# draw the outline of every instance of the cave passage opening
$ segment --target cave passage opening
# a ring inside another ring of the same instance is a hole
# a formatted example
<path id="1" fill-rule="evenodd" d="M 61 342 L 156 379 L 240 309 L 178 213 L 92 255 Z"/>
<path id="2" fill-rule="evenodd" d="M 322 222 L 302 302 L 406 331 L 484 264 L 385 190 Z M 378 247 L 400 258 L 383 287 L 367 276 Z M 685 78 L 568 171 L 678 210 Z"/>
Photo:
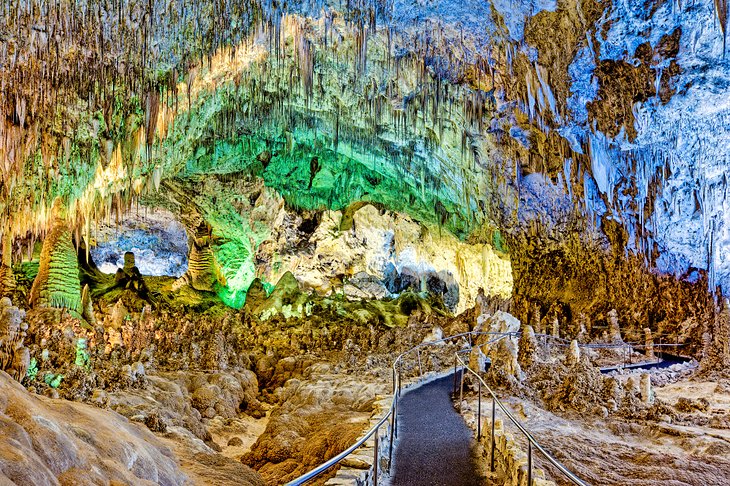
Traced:
<path id="1" fill-rule="evenodd" d="M 99 270 L 106 274 L 115 274 L 117 270 L 124 267 L 125 253 L 132 252 L 134 256 L 135 264 L 143 276 L 158 276 L 181 277 L 188 269 L 188 236 L 184 226 L 173 213 L 162 208 L 142 207 L 138 210 L 129 211 L 117 224 L 101 224 L 93 237 L 90 253 Z"/>

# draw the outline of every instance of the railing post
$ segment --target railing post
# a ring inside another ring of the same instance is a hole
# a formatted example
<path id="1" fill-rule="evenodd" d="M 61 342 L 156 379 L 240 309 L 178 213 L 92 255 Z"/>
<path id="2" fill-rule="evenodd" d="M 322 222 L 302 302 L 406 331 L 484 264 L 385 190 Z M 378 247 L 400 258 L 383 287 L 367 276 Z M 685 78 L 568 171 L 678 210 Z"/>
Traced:
<path id="1" fill-rule="evenodd" d="M 395 367 L 393 367 L 392 372 L 392 378 L 393 386 L 392 393 L 395 393 L 396 387 L 396 376 Z"/>
<path id="2" fill-rule="evenodd" d="M 397 430 L 398 424 L 397 415 L 399 406 L 398 402 L 398 398 L 397 394 L 394 394 L 394 396 L 395 406 L 394 406 L 393 431 L 394 435 L 397 440 Z"/>
<path id="3" fill-rule="evenodd" d="M 532 456 L 532 442 L 531 442 L 528 437 L 528 462 L 527 469 L 528 467 L 527 474 L 528 472 L 527 486 L 532 486 L 532 475 L 533 471 L 532 464 L 533 461 Z"/>
<path id="4" fill-rule="evenodd" d="M 477 427 L 478 431 L 477 436 L 478 442 L 481 438 L 481 394 L 482 396 L 481 390 L 482 386 L 481 385 L 481 380 L 478 380 L 478 420 Z"/>
<path id="5" fill-rule="evenodd" d="M 465 366 L 462 366 L 461 370 L 460 381 L 459 405 L 459 411 L 461 414 L 462 410 L 463 390 L 464 382 Z"/>
<path id="6" fill-rule="evenodd" d="M 379 457 L 378 444 L 379 440 L 378 433 L 378 428 L 376 428 L 374 436 L 374 452 L 373 475 L 373 486 L 377 486 L 378 482 L 378 462 Z"/>
<path id="7" fill-rule="evenodd" d="M 392 463 L 393 445 L 395 430 L 395 408 L 393 411 L 393 415 L 391 418 L 391 431 L 389 441 L 389 447 L 388 468 L 388 473 L 390 473 L 392 468 Z"/>
<path id="8" fill-rule="evenodd" d="M 455 352 L 454 359 L 454 371 L 453 390 L 453 394 L 457 393 L 456 392 L 457 386 L 457 355 Z"/>
<path id="9" fill-rule="evenodd" d="M 401 387 L 402 383 L 401 376 L 401 368 L 399 365 L 398 370 L 398 394 L 399 398 L 401 394 Z"/>
<path id="10" fill-rule="evenodd" d="M 493 396 L 492 403 L 492 410 L 491 433 L 491 442 L 490 449 L 491 447 L 490 460 L 490 471 L 493 472 L 495 471 L 495 427 L 496 405 L 496 401 Z"/>

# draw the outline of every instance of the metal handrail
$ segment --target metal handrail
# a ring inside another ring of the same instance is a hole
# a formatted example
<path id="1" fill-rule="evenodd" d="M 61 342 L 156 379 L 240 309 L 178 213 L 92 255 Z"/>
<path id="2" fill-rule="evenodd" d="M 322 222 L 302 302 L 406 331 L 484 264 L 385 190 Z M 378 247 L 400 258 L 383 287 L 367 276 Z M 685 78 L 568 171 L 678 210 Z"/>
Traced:
<path id="1" fill-rule="evenodd" d="M 400 354 L 394 361 L 392 365 L 393 377 L 393 395 L 390 408 L 378 422 L 372 427 L 357 441 L 344 451 L 299 477 L 289 482 L 286 486 L 297 486 L 305 484 L 340 462 L 359 448 L 371 437 L 375 434 L 374 469 L 374 484 L 377 485 L 378 450 L 377 443 L 377 433 L 380 427 L 387 422 L 389 418 L 392 419 L 391 426 L 391 435 L 390 454 L 392 455 L 392 444 L 393 436 L 397 434 L 397 404 L 401 389 L 401 384 L 400 362 L 404 356 L 414 351 L 419 351 L 419 368 L 420 366 L 420 348 L 434 345 L 468 336 L 470 341 L 472 336 L 485 335 L 500 335 L 497 339 L 488 343 L 494 342 L 505 337 L 517 334 L 512 332 L 504 333 L 470 331 L 450 336 L 437 340 L 421 343 Z"/>
<path id="2" fill-rule="evenodd" d="M 532 447 L 537 448 L 549 462 L 567 477 L 570 481 L 579 486 L 589 486 L 569 470 L 543 448 L 515 417 L 508 410 L 497 397 L 493 390 L 486 383 L 479 374 L 467 366 L 459 356 L 459 353 L 455 353 L 455 369 L 458 361 L 462 365 L 461 375 L 461 387 L 460 396 L 463 395 L 463 379 L 464 369 L 473 374 L 479 381 L 478 429 L 477 433 L 479 438 L 481 435 L 481 390 L 482 386 L 486 388 L 492 398 L 491 452 L 491 471 L 494 472 L 494 448 L 495 403 L 502 411 L 519 430 L 521 431 L 528 441 L 528 485 L 532 485 Z"/>
<path id="3" fill-rule="evenodd" d="M 470 331 L 427 342 L 421 343 L 405 351 L 396 357 L 392 364 L 393 384 L 393 393 L 390 407 L 383 417 L 358 440 L 344 451 L 308 472 L 288 483 L 287 486 L 297 486 L 307 483 L 327 470 L 336 465 L 363 445 L 367 440 L 376 434 L 373 469 L 374 485 L 378 483 L 378 447 L 377 431 L 391 418 L 390 451 L 392 457 L 393 443 L 393 438 L 397 436 L 397 407 L 402 385 L 400 367 L 403 358 L 416 350 L 418 354 L 419 377 L 422 373 L 419 349 L 466 337 L 469 337 L 469 348 L 460 351 L 469 351 L 472 347 L 471 341 L 473 336 L 486 335 L 493 335 L 499 337 L 484 344 L 492 344 L 506 337 L 521 337 L 521 331 L 504 332 L 488 332 Z M 481 411 L 481 385 L 485 386 L 493 399 L 493 406 L 492 415 L 494 419 L 494 408 L 495 402 L 509 419 L 527 438 L 529 447 L 528 452 L 531 477 L 531 450 L 533 445 L 545 456 L 547 460 L 575 484 L 582 486 L 588 485 L 584 482 L 543 449 L 532 436 L 512 415 L 504 406 L 493 391 L 480 376 L 465 364 L 458 355 L 458 350 L 455 354 L 455 381 L 456 377 L 457 360 L 462 364 L 461 392 L 463 393 L 463 369 L 467 370 L 478 378 L 480 387 L 479 398 L 479 407 Z M 589 344 L 579 344 L 579 346 L 589 348 L 612 348 L 641 347 L 645 346 L 638 343 L 623 342 L 623 343 Z M 557 346 L 567 347 L 571 341 L 553 335 L 539 333 L 534 336 L 563 342 Z M 658 343 L 653 347 L 678 347 L 684 344 L 666 344 Z M 494 469 L 494 454 L 492 450 L 492 472 Z M 481 429 L 479 425 L 478 436 L 481 437 Z M 492 434 L 494 431 L 494 420 L 492 421 Z M 479 412 L 479 422 L 481 422 L 481 412 Z M 390 468 L 391 458 L 388 463 Z"/>

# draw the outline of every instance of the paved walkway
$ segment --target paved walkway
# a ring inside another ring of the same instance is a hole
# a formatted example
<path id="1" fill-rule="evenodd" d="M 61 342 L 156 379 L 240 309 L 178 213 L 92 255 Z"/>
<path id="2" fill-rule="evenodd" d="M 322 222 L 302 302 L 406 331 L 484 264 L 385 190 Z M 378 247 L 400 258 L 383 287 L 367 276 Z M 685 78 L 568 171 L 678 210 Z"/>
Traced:
<path id="1" fill-rule="evenodd" d="M 471 431 L 454 408 L 450 399 L 453 383 L 453 373 L 404 393 L 399 403 L 398 416 L 398 442 L 395 450 L 394 473 L 390 481 L 391 486 L 416 486 L 420 485 L 439 486 L 467 486 L 483 484 L 477 472 L 478 468 L 472 459 L 471 448 L 474 442 Z"/>

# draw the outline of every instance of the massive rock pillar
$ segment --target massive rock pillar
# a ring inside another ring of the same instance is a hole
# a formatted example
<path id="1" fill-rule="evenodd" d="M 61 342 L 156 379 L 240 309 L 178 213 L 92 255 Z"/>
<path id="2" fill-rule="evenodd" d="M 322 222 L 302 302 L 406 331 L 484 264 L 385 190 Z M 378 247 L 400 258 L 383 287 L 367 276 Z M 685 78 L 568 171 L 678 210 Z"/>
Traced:
<path id="1" fill-rule="evenodd" d="M 54 207 L 54 220 L 52 229 L 44 241 L 40 258 L 39 271 L 31 287 L 30 302 L 31 306 L 36 307 L 67 308 L 76 312 L 81 312 L 81 291 L 77 253 L 73 245 L 71 233 L 66 222 L 62 217 L 60 202 L 55 202 Z"/>
<path id="2" fill-rule="evenodd" d="M 210 238 L 207 236 L 196 236 L 191 243 L 188 259 L 188 268 L 185 274 L 175 282 L 175 288 L 180 288 L 186 284 L 199 291 L 214 291 L 220 286 L 225 286 L 225 279 L 216 260 L 212 249 L 210 245 Z"/>
<path id="3" fill-rule="evenodd" d="M 2 238 L 2 260 L 0 264 L 0 295 L 4 296 L 10 294 L 14 289 L 15 291 L 16 284 L 12 269 L 12 247 L 13 239 L 9 221 L 4 230 Z"/>

